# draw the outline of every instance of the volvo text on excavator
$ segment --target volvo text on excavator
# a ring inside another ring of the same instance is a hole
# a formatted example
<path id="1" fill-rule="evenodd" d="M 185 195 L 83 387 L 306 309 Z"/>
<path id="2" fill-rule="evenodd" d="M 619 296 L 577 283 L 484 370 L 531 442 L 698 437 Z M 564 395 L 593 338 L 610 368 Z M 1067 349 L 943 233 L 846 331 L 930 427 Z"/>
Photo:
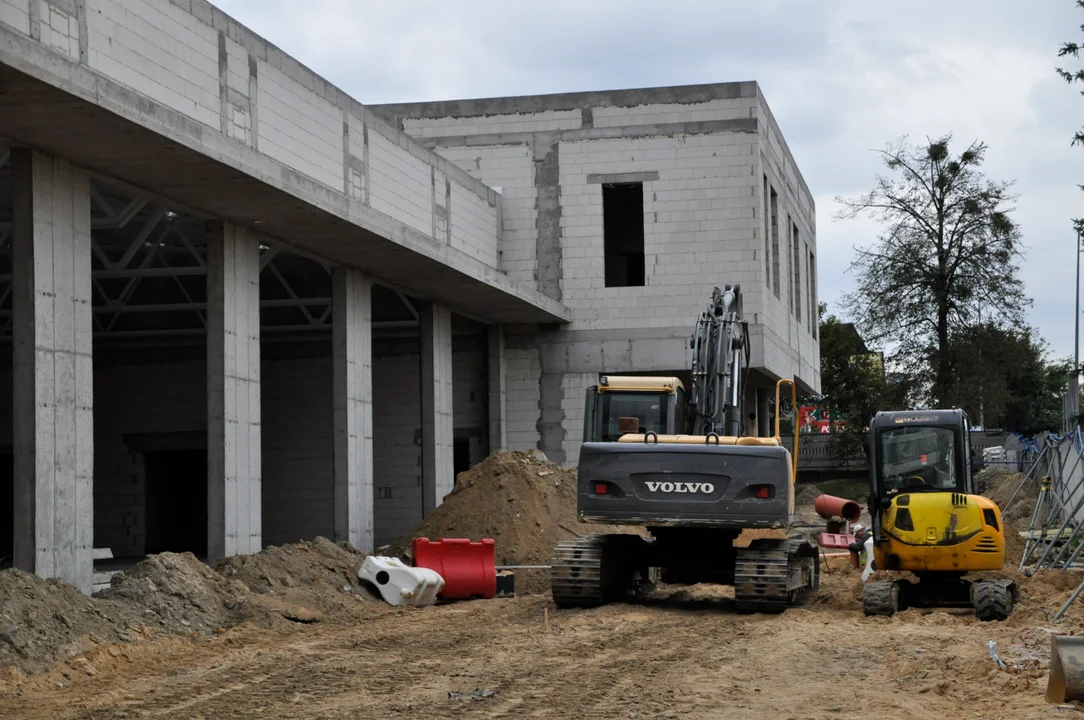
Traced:
<path id="1" fill-rule="evenodd" d="M 774 437 L 758 437 L 743 433 L 743 405 L 750 349 L 738 285 L 715 288 L 708 306 L 699 316 L 692 339 L 691 391 L 688 398 L 678 377 L 605 376 L 588 391 L 578 474 L 578 518 L 584 522 L 646 526 L 651 538 L 630 534 L 586 535 L 557 545 L 550 568 L 553 599 L 561 607 L 598 605 L 649 591 L 659 579 L 669 584 L 715 583 L 733 585 L 738 610 L 780 612 L 801 602 L 819 587 L 819 568 L 817 547 L 802 539 L 757 539 L 741 549 L 733 544 L 744 529 L 785 529 L 793 522 L 798 434 L 792 454 L 780 441 L 778 411 Z M 796 405 L 796 386 L 785 378 L 776 385 L 776 404 L 779 408 L 781 386 L 789 384 Z"/>

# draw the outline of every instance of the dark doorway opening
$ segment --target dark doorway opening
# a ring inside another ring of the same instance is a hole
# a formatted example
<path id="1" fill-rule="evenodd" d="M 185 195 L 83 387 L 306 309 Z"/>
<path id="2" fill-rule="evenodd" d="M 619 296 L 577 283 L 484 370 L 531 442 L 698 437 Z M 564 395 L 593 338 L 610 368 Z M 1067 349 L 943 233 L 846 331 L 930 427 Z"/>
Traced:
<path id="1" fill-rule="evenodd" d="M 145 452 L 145 486 L 146 532 L 145 553 L 149 555 L 164 552 L 192 552 L 198 557 L 205 557 L 207 552 L 207 453 L 204 449 Z"/>
<path id="2" fill-rule="evenodd" d="M 470 438 L 456 438 L 453 444 L 453 460 L 454 472 L 457 477 L 460 473 L 469 470 L 471 466 Z"/>

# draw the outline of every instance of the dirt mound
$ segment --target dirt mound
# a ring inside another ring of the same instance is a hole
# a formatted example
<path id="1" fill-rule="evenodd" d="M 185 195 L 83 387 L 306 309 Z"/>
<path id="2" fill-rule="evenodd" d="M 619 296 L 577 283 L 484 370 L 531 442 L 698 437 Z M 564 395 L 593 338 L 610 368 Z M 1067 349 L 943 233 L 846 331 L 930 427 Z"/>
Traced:
<path id="1" fill-rule="evenodd" d="M 149 624 L 155 624 L 167 630 L 178 631 L 195 630 L 207 634 L 236 623 L 241 619 L 239 612 L 249 591 L 243 584 L 231 582 L 207 566 L 192 554 L 163 553 L 149 557 L 130 570 L 119 573 L 113 577 L 110 587 L 99 594 L 101 598 L 126 601 L 130 605 L 143 608 Z"/>
<path id="2" fill-rule="evenodd" d="M 255 555 L 224 558 L 212 569 L 190 553 L 154 555 L 113 577 L 110 587 L 90 598 L 65 582 L 48 580 L 17 570 L 0 570 L 0 670 L 31 675 L 42 673 L 59 663 L 92 651 L 96 647 L 172 634 L 207 637 L 245 621 L 264 626 L 295 626 L 324 619 L 330 615 L 345 620 L 357 619 L 362 603 L 369 606 L 372 596 L 361 586 L 356 573 L 364 556 L 322 538 L 315 541 L 266 549 Z"/>
<path id="3" fill-rule="evenodd" d="M 359 600 L 369 601 L 374 597 L 360 582 L 357 573 L 365 555 L 346 545 L 338 545 L 323 537 L 313 541 L 267 548 L 257 554 L 224 558 L 217 563 L 216 570 L 224 577 L 241 583 L 256 595 L 265 597 L 257 599 L 256 605 L 294 620 L 290 615 L 303 615 L 302 610 L 315 610 L 321 615 L 355 609 Z"/>
<path id="4" fill-rule="evenodd" d="M 521 452 L 498 452 L 457 477 L 455 487 L 431 515 L 382 553 L 408 559 L 413 538 L 423 537 L 435 540 L 443 538 L 495 539 L 497 565 L 549 565 L 556 543 L 584 534 L 595 532 L 642 532 L 641 528 L 630 526 L 612 527 L 580 523 L 576 516 L 577 475 L 575 471 Z M 516 592 L 521 595 L 545 592 L 550 586 L 546 570 L 518 570 L 516 574 Z"/>
<path id="5" fill-rule="evenodd" d="M 57 662 L 73 657 L 99 644 L 130 641 L 144 623 L 142 609 L 128 604 L 98 600 L 88 597 L 69 584 L 54 580 L 45 580 L 17 569 L 0 571 L 0 667 L 13 666 L 28 674 L 37 674 L 47 670 Z"/>

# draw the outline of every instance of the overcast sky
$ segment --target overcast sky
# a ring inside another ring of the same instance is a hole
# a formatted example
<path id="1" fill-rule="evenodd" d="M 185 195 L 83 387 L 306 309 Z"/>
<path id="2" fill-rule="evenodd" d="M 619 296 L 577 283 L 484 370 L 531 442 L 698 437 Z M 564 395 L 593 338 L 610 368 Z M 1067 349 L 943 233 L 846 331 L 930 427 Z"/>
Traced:
<path id="1" fill-rule="evenodd" d="M 1073 132 L 1084 123 L 1084 98 L 1055 75 L 1061 41 L 1083 39 L 1084 14 L 1072 0 L 913 0 L 904 3 L 851 0 L 738 0 L 648 2 L 639 0 L 415 0 L 401 3 L 340 0 L 212 0 L 218 6 L 365 104 L 754 80 L 759 82 L 817 202 L 820 294 L 830 306 L 855 283 L 848 271 L 854 248 L 875 238 L 878 226 L 867 221 L 834 221 L 835 197 L 869 190 L 880 168 L 872 150 L 905 133 L 916 140 L 952 132 L 959 150 L 975 138 L 990 144 L 985 170 L 992 179 L 1016 181 L 1016 217 L 1029 248 L 1022 272 L 1034 304 L 1029 316 L 1057 357 L 1072 356 L 1075 265 L 1072 216 L 1084 216 L 1084 148 L 1069 148 Z"/>

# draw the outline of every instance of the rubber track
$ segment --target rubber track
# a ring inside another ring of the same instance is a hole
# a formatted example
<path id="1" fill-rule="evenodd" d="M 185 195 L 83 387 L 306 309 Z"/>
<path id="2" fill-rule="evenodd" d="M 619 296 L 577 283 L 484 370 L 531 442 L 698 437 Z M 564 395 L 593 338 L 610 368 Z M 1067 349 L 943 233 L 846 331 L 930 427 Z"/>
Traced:
<path id="1" fill-rule="evenodd" d="M 553 600 L 559 607 L 569 607 L 576 606 L 585 607 L 601 605 L 603 601 L 603 594 L 601 568 L 605 537 L 598 535 L 587 535 L 556 545 L 551 565 L 551 583 Z"/>
<path id="2" fill-rule="evenodd" d="M 782 613 L 787 607 L 797 605 L 815 588 L 809 586 L 787 593 L 788 566 L 792 562 L 796 563 L 800 561 L 797 551 L 802 541 L 788 540 L 759 539 L 753 541 L 748 548 L 740 548 L 737 553 L 734 583 L 736 608 L 744 612 Z"/>
<path id="3" fill-rule="evenodd" d="M 863 610 L 866 615 L 875 615 L 890 616 L 894 614 L 891 598 L 892 591 L 896 584 L 894 581 L 877 581 L 866 583 L 863 589 Z"/>

